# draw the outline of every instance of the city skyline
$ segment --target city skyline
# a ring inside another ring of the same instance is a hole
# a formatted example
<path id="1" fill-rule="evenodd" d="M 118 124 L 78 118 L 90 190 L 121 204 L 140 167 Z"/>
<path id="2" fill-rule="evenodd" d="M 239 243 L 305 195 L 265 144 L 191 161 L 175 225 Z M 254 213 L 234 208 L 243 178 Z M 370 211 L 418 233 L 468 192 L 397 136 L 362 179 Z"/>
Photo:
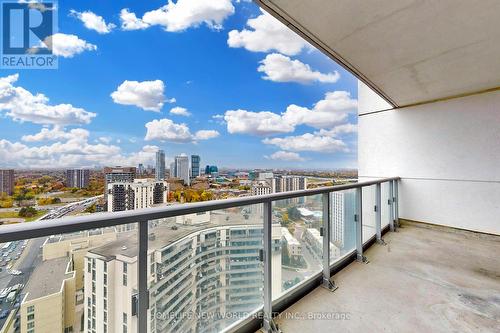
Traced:
<path id="1" fill-rule="evenodd" d="M 162 25 L 148 20 L 154 13 L 167 16 L 174 9 L 179 14 L 186 8 L 176 6 L 166 9 L 161 2 L 106 4 L 92 3 L 78 4 L 59 3 L 59 10 L 59 69 L 32 71 L 1 70 L 0 91 L 9 97 L 0 101 L 0 167 L 27 168 L 62 167 L 81 168 L 104 167 L 112 159 L 116 165 L 154 164 L 155 152 L 159 149 L 165 150 L 167 164 L 184 151 L 204 157 L 204 161 L 230 168 L 356 168 L 356 136 L 357 80 L 343 69 L 251 3 L 222 0 L 214 2 L 214 8 L 193 8 L 201 11 L 203 19 L 195 21 L 180 15 L 178 22 L 164 21 Z M 251 36 L 266 33 L 273 44 L 255 43 Z M 96 18 L 102 24 L 92 24 L 88 17 Z"/>

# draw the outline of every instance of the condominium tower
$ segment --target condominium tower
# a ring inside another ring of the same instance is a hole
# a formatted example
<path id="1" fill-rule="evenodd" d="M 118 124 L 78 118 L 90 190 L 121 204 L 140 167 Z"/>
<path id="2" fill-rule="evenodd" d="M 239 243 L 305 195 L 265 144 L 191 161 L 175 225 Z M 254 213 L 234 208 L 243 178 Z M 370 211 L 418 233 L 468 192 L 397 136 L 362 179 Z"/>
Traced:
<path id="1" fill-rule="evenodd" d="M 163 150 L 158 150 L 156 153 L 156 161 L 155 176 L 156 181 L 160 181 L 165 179 L 165 154 Z"/>
<path id="2" fill-rule="evenodd" d="M 12 169 L 0 169 L 0 193 L 5 193 L 8 195 L 12 195 L 14 191 L 15 178 L 14 177 L 14 170 Z"/>
<path id="3" fill-rule="evenodd" d="M 107 202 L 107 194 L 108 184 L 112 183 L 121 182 L 133 182 L 135 178 L 136 174 L 136 167 L 122 167 L 118 166 L 116 167 L 105 167 L 104 170 L 105 180 L 104 189 L 105 189 L 104 194 L 105 199 Z"/>
<path id="4" fill-rule="evenodd" d="M 194 178 L 200 176 L 200 156 L 198 155 L 191 155 L 191 177 Z"/>
<path id="5" fill-rule="evenodd" d="M 169 186 L 167 182 L 144 179 L 138 179 L 133 182 L 122 182 L 110 183 L 107 188 L 108 202 L 107 210 L 110 212 L 132 210 L 136 209 L 149 208 L 155 205 L 165 203 L 167 202 Z"/>
<path id="6" fill-rule="evenodd" d="M 86 169 L 70 169 L 66 170 L 66 186 L 70 188 L 84 188 L 88 187 L 89 183 L 90 175 L 90 170 Z"/>

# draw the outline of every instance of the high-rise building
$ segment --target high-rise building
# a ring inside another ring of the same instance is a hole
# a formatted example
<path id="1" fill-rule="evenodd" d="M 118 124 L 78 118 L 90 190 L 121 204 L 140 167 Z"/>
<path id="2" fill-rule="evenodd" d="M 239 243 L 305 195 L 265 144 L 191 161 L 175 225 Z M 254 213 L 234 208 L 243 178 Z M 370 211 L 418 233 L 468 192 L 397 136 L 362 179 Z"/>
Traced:
<path id="1" fill-rule="evenodd" d="M 269 179 L 270 184 L 273 193 L 285 192 L 292 191 L 303 190 L 307 189 L 307 178 L 300 176 L 281 176 L 281 175 Z"/>
<path id="2" fill-rule="evenodd" d="M 340 248 L 347 248 L 354 245 L 354 240 L 353 236 L 355 233 L 355 228 L 354 217 L 356 210 L 355 204 L 356 202 L 356 197 L 354 191 L 347 191 L 343 192 L 333 192 L 331 198 L 331 217 L 332 221 L 331 232 L 331 242 Z"/>
<path id="3" fill-rule="evenodd" d="M 66 186 L 70 188 L 84 188 L 88 187 L 89 183 L 90 175 L 90 170 L 86 169 L 70 169 L 66 170 Z"/>
<path id="4" fill-rule="evenodd" d="M 271 194 L 271 187 L 266 184 L 257 184 L 252 186 L 251 191 L 252 195 L 264 195 Z"/>
<path id="5" fill-rule="evenodd" d="M 171 163 L 170 166 L 170 178 L 175 178 L 176 176 L 176 174 L 175 161 Z"/>
<path id="6" fill-rule="evenodd" d="M 205 168 L 205 174 L 211 176 L 217 176 L 218 174 L 218 167 L 214 165 L 207 165 Z"/>
<path id="7" fill-rule="evenodd" d="M 145 174 L 146 170 L 143 164 L 141 162 L 138 166 L 137 170 L 137 174 L 140 176 L 143 176 Z"/>
<path id="8" fill-rule="evenodd" d="M 14 170 L 12 169 L 0 169 L 0 193 L 5 193 L 8 195 L 12 195 L 14 191 L 15 178 L 14 177 Z"/>
<path id="9" fill-rule="evenodd" d="M 110 212 L 149 208 L 155 205 L 162 204 L 167 202 L 169 186 L 167 182 L 163 181 L 157 181 L 146 179 L 138 179 L 133 182 L 124 182 L 110 183 L 107 188 L 108 200 L 108 211 Z"/>
<path id="10" fill-rule="evenodd" d="M 104 167 L 104 173 L 105 177 L 104 178 L 105 183 L 104 186 L 104 196 L 106 202 L 107 200 L 107 194 L 108 184 L 112 183 L 121 182 L 133 182 L 135 178 L 136 174 L 136 167 L 125 167 L 117 166 L 115 167 Z"/>
<path id="11" fill-rule="evenodd" d="M 183 179 L 184 183 L 187 185 L 191 184 L 190 183 L 190 178 L 189 173 L 190 175 L 189 166 L 189 159 L 187 155 L 186 154 L 183 154 L 175 156 L 175 177 L 178 178 Z"/>
<path id="12" fill-rule="evenodd" d="M 155 176 L 156 181 L 160 181 L 165 179 L 165 154 L 163 150 L 158 150 L 156 153 L 156 161 Z"/>
<path id="13" fill-rule="evenodd" d="M 205 218 L 208 213 L 202 213 L 203 217 L 199 224 L 161 223 L 150 230 L 147 273 L 151 298 L 148 313 L 151 318 L 148 322 L 148 332 L 217 332 L 228 326 L 240 316 L 252 311 L 263 303 L 263 267 L 259 259 L 259 251 L 262 247 L 263 228 L 261 220 L 255 217 L 235 223 L 236 216 L 230 216 L 227 223 L 225 217 L 220 218 L 212 216 L 211 223 L 207 225 Z M 137 291 L 137 272 L 138 266 L 136 232 L 132 232 L 129 238 L 125 235 L 113 242 L 87 252 L 85 260 L 84 317 L 90 319 L 85 321 L 84 332 L 118 332 L 137 333 L 137 318 L 128 302 Z M 281 228 L 279 224 L 272 224 L 273 247 L 272 251 L 273 283 L 273 297 L 279 296 L 282 291 L 281 264 Z M 230 313 L 232 316 L 185 316 L 190 313 Z M 245 247 L 244 251 L 233 251 L 234 246 Z"/>
<path id="14" fill-rule="evenodd" d="M 194 178 L 200 176 L 200 156 L 198 155 L 191 155 L 191 177 Z"/>

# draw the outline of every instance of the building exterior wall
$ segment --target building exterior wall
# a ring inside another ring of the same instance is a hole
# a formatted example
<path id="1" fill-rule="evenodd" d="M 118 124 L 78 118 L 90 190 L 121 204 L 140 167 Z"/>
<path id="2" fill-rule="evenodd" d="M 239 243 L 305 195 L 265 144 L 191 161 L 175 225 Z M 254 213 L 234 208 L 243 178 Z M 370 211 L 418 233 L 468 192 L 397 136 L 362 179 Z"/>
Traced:
<path id="1" fill-rule="evenodd" d="M 155 176 L 155 180 L 160 181 L 165 179 L 165 154 L 163 150 L 160 150 L 156 152 L 156 159 Z"/>
<path id="2" fill-rule="evenodd" d="M 245 314 L 262 305 L 263 268 L 259 258 L 259 250 L 262 246 L 263 231 L 262 225 L 250 225 L 212 227 L 194 232 L 162 248 L 150 249 L 148 260 L 151 301 L 150 306 L 151 316 L 148 332 L 152 333 L 169 332 L 208 332 L 219 331 L 237 317 L 196 318 L 181 317 L 191 312 L 201 314 L 211 313 L 234 314 L 238 313 Z M 123 318 L 127 318 L 127 333 L 136 333 L 136 316 L 132 316 L 131 301 L 132 294 L 137 291 L 137 257 L 130 258 L 120 255 L 100 254 L 97 249 L 86 255 L 85 284 L 85 332 L 103 333 L 105 323 L 109 332 L 123 332 Z M 273 266 L 273 295 L 279 295 L 281 291 L 281 252 L 280 248 L 281 226 L 277 223 L 272 230 L 274 245 L 272 258 Z M 123 263 L 127 263 L 127 284 L 123 283 Z M 102 291 L 107 288 L 106 294 Z"/>
<path id="3" fill-rule="evenodd" d="M 175 157 L 175 177 L 178 178 L 183 179 L 183 180 L 186 185 L 190 185 L 190 177 L 189 160 L 188 156 L 184 154 L 182 154 Z"/>
<path id="4" fill-rule="evenodd" d="M 500 91 L 485 93 L 433 103 L 374 113 L 374 106 L 383 107 L 379 97 L 369 91 L 365 85 L 359 84 L 359 180 L 392 176 L 401 176 L 399 217 L 413 220 L 495 234 L 500 234 L 500 140 Z"/>
<path id="5" fill-rule="evenodd" d="M 85 188 L 89 186 L 90 174 L 90 170 L 86 169 L 69 169 L 67 170 L 66 171 L 66 186 L 72 188 Z"/>
<path id="6" fill-rule="evenodd" d="M 14 174 L 14 170 L 12 169 L 0 169 L 0 193 L 5 193 L 8 195 L 12 195 L 14 190 L 15 179 Z"/>
<path id="7" fill-rule="evenodd" d="M 61 289 L 57 292 L 27 301 L 22 301 L 20 307 L 20 329 L 21 333 L 52 332 L 62 332 L 71 331 L 75 324 L 76 315 L 75 280 L 75 275 L 73 271 L 71 276 L 62 281 Z"/>
<path id="8" fill-rule="evenodd" d="M 164 181 L 141 180 L 137 180 L 131 183 L 129 182 L 108 183 L 107 194 L 108 192 L 108 210 L 109 212 L 130 210 L 148 208 L 153 207 L 154 205 L 166 203 L 168 196 L 169 184 Z"/>
<path id="9" fill-rule="evenodd" d="M 200 156 L 198 155 L 191 155 L 191 177 L 194 178 L 200 176 Z"/>

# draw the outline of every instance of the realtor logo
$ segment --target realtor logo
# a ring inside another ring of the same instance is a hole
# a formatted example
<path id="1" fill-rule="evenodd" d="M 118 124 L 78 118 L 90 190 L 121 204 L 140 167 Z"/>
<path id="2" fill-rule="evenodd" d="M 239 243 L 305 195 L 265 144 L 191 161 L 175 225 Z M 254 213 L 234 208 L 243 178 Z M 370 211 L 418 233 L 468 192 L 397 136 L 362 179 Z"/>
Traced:
<path id="1" fill-rule="evenodd" d="M 2 20 L 1 29 L 1 58 L 0 67 L 4 69 L 52 69 L 57 68 L 57 58 L 53 53 L 53 45 L 52 40 L 53 36 L 56 32 L 56 3 L 52 1 L 37 2 L 36 0 L 31 1 L 19 2 L 13 0 L 2 2 L 1 13 Z"/>

